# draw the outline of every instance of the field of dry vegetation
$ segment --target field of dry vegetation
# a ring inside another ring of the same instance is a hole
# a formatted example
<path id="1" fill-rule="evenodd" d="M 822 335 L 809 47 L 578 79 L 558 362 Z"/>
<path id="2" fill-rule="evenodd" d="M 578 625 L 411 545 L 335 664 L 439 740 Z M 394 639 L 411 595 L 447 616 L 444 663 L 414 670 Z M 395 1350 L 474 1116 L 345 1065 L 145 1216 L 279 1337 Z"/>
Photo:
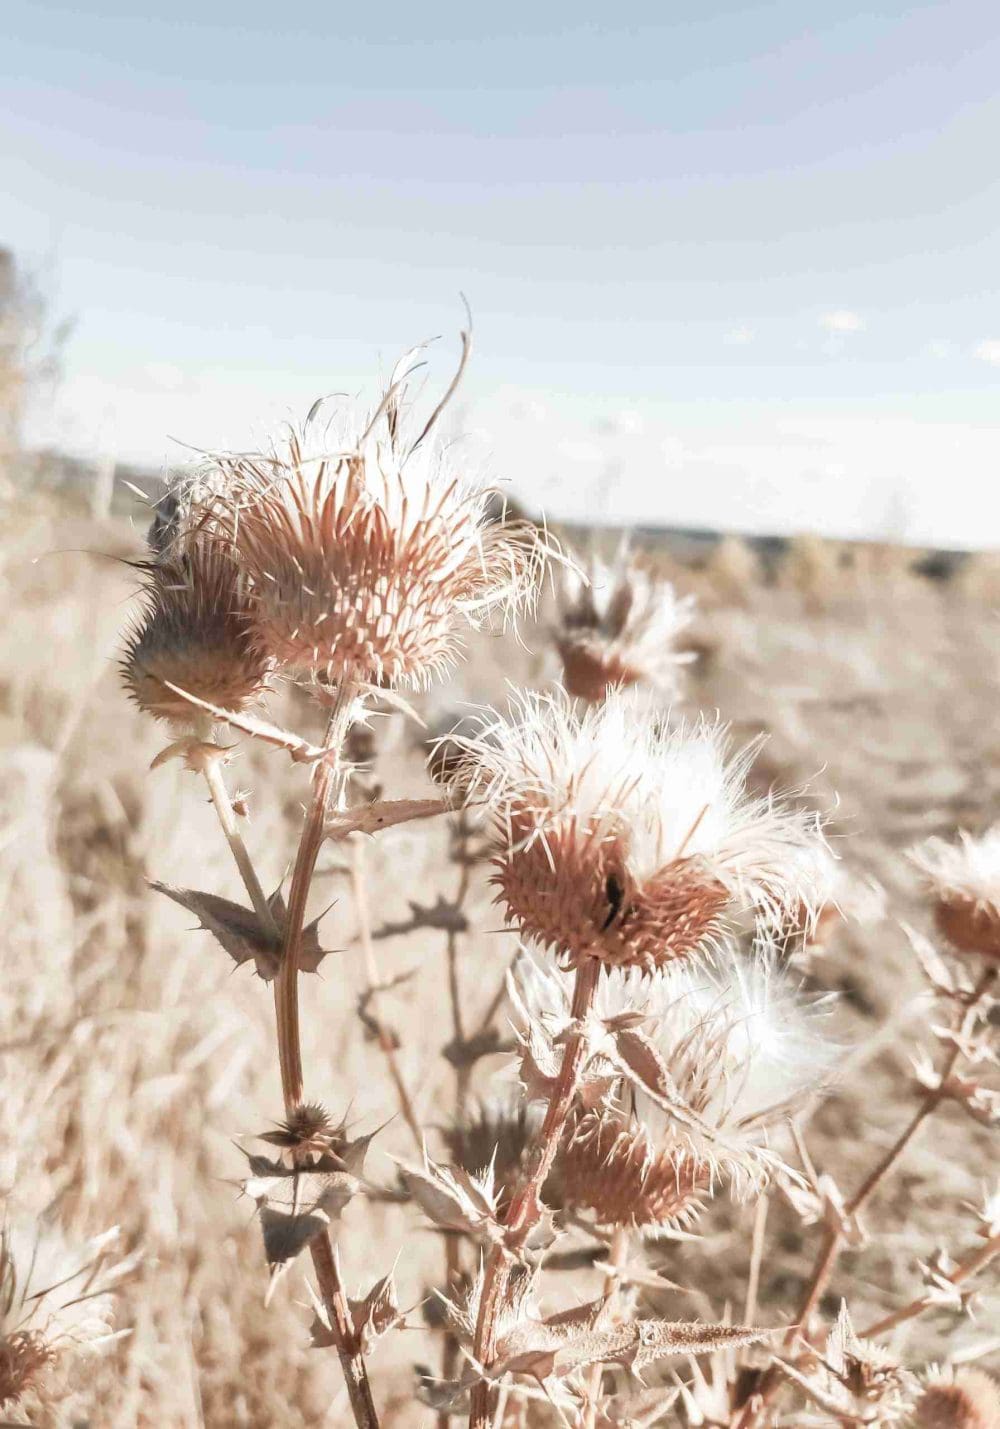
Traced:
<path id="1" fill-rule="evenodd" d="M 113 1329 L 128 1333 L 62 1365 L 59 1355 L 3 1411 L 12 1423 L 158 1429 L 346 1425 L 353 1421 L 336 1352 L 311 1346 L 308 1255 L 269 1282 L 254 1196 L 240 1193 L 255 1135 L 283 1122 L 271 990 L 149 881 L 247 902 L 203 785 L 176 760 L 149 769 L 169 737 L 124 698 L 116 666 L 135 573 L 118 558 L 142 555 L 142 526 L 94 523 L 40 500 L 6 496 L 0 564 L 4 636 L 0 661 L 0 872 L 4 901 L 0 1186 L 12 1249 L 44 1240 L 63 1276 L 87 1262 L 86 1240 L 118 1226 L 118 1240 L 101 1248 L 93 1288 L 116 1274 Z M 721 1192 L 685 1234 L 652 1237 L 634 1256 L 643 1317 L 786 1327 L 795 1318 L 824 1234 L 825 1174 L 849 1197 L 926 1097 L 912 1066 L 942 1057 L 932 1029 L 951 1017 L 932 997 L 913 942 L 934 933 L 926 896 L 905 852 L 926 837 L 986 832 L 1000 811 L 1000 641 L 992 567 L 983 558 L 946 586 L 919 580 L 888 550 L 844 571 L 823 543 L 799 542 L 767 584 L 744 546 L 727 541 L 701 571 L 660 562 L 660 572 L 697 600 L 680 645 L 698 656 L 682 669 L 681 713 L 718 712 L 739 744 L 767 736 L 749 776 L 754 791 L 789 790 L 797 807 L 821 809 L 837 857 L 840 916 L 825 915 L 817 942 L 794 955 L 807 992 L 838 993 L 823 1031 L 839 1048 L 820 1091 L 795 1109 L 798 1146 L 781 1126 L 772 1140 L 802 1179 L 741 1206 Z M 442 1373 L 441 1310 L 432 1292 L 477 1257 L 420 1215 L 393 1159 L 420 1164 L 407 1107 L 439 1161 L 456 1102 L 517 1092 L 505 975 L 518 943 L 493 899 L 474 815 L 418 820 L 325 846 L 310 900 L 328 956 L 302 983 L 302 1032 L 308 1091 L 357 1136 L 379 1130 L 364 1165 L 365 1187 L 345 1208 L 338 1240 L 344 1285 L 354 1299 L 393 1270 L 402 1320 L 371 1346 L 368 1362 L 383 1426 L 448 1423 L 433 1386 Z M 924 1375 L 933 1362 L 1000 1370 L 998 1263 L 950 1290 L 942 1282 L 990 1234 L 983 1198 L 997 1192 L 996 1144 L 982 1116 L 947 1098 L 868 1202 L 821 1291 L 815 1323 L 830 1329 L 845 1294 L 859 1333 L 936 1287 L 939 1301 L 878 1336 L 892 1362 Z M 548 691 L 561 677 L 552 631 L 559 618 L 550 588 L 519 634 L 476 633 L 456 674 L 413 700 L 434 733 L 462 718 L 465 704 L 504 703 L 507 684 Z M 266 891 L 288 877 L 311 769 L 250 738 L 226 774 L 245 799 L 244 834 Z M 420 729 L 399 710 L 374 720 L 374 782 L 394 798 L 434 799 Z M 666 1403 L 666 1387 L 699 1384 L 693 1360 L 682 1354 L 642 1377 L 661 1392 L 659 1423 L 754 1424 L 728 1407 L 724 1352 L 701 1366 L 722 1383 Z M 577 1420 L 557 1395 L 508 1399 L 504 1424 L 654 1423 L 636 1380 L 629 1410 L 592 1406 Z M 572 1269 L 546 1281 L 540 1314 L 593 1300 L 609 1286 L 603 1252 L 578 1229 Z M 836 1411 L 816 1387 L 828 1367 L 798 1363 L 813 1388 L 781 1423 L 864 1423 L 855 1403 Z M 267 702 L 267 718 L 319 742 L 322 719 L 302 695 L 279 687 Z M 903 1422 L 996 1426 L 995 1417 L 915 1418 L 911 1393 Z M 764 1373 L 770 1351 L 795 1359 L 779 1336 L 748 1360 Z M 983 1109 L 992 1068 L 975 1062 Z M 86 1315 L 88 1302 L 53 1315 Z"/>

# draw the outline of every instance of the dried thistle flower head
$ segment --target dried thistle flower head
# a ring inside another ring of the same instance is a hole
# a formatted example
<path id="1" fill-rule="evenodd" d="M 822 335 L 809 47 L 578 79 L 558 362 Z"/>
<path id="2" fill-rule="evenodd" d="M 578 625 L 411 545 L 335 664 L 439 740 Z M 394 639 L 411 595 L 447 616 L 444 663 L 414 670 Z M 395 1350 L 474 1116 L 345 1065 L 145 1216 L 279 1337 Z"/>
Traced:
<path id="1" fill-rule="evenodd" d="M 26 1394 L 44 1391 L 53 1371 L 78 1354 L 95 1350 L 113 1339 L 113 1286 L 131 1267 L 130 1261 L 110 1262 L 108 1253 L 117 1235 L 116 1229 L 76 1247 L 69 1244 L 52 1228 L 40 1230 L 15 1225 L 0 1232 L 0 1407 L 16 1403 Z"/>
<path id="2" fill-rule="evenodd" d="M 191 542 L 169 560 L 150 563 L 145 569 L 141 611 L 127 635 L 120 673 L 135 704 L 154 717 L 187 728 L 203 721 L 201 711 L 170 685 L 227 710 L 241 711 L 261 697 L 272 664 L 255 642 L 253 613 L 243 575 L 226 550 L 208 539 Z"/>
<path id="3" fill-rule="evenodd" d="M 922 876 L 934 900 L 935 918 L 940 931 L 957 951 L 981 956 L 994 961 L 1000 961 L 1000 824 L 977 838 L 963 831 L 955 844 L 933 837 L 910 851 L 910 859 Z"/>
<path id="4" fill-rule="evenodd" d="M 837 1321 L 829 1333 L 822 1355 L 803 1372 L 787 1362 L 779 1361 L 784 1374 L 804 1391 L 809 1399 L 831 1419 L 820 1422 L 886 1425 L 898 1423 L 909 1409 L 915 1384 L 915 1377 L 890 1356 L 883 1347 L 858 1337 L 854 1330 L 846 1303 L 842 1301 Z"/>
<path id="5" fill-rule="evenodd" d="M 668 1112 L 636 1083 L 632 1090 L 643 1137 L 633 1156 L 635 1165 L 656 1163 L 663 1185 L 672 1174 L 676 1185 L 690 1192 L 689 1206 L 696 1210 L 699 1192 L 721 1178 L 737 1196 L 748 1196 L 768 1180 L 777 1162 L 766 1146 L 767 1129 L 824 1080 L 838 1051 L 825 1034 L 829 999 L 806 1000 L 779 967 L 774 949 L 761 943 L 750 960 L 731 947 L 723 948 L 712 965 L 690 962 L 674 963 L 645 978 L 636 970 L 609 970 L 599 984 L 592 1017 L 612 1039 L 614 1029 L 638 1023 L 670 1081 L 674 1109 Z M 549 960 L 524 956 L 517 963 L 510 988 L 521 1026 L 535 1026 L 556 1044 L 571 1022 L 572 979 Z M 612 1058 L 599 1050 L 594 1076 L 612 1069 Z M 625 1176 L 626 1146 L 616 1146 L 617 1166 Z M 600 1137 L 609 1139 L 618 1124 L 613 1115 Z M 585 1123 L 593 1144 L 595 1124 Z"/>
<path id="6" fill-rule="evenodd" d="M 1000 1429 L 1000 1385 L 989 1375 L 973 1367 L 936 1373 L 925 1386 L 914 1408 L 912 1422 L 913 1429 Z"/>
<path id="7" fill-rule="evenodd" d="M 557 1204 L 590 1211 L 599 1224 L 624 1227 L 683 1226 L 692 1223 L 713 1181 L 712 1169 L 675 1146 L 658 1148 L 642 1126 L 631 1122 L 615 1110 L 582 1112 L 567 1128 L 553 1172 L 554 1188 L 546 1186 L 546 1201 L 552 1205 L 551 1189 L 555 1189 Z"/>
<path id="8" fill-rule="evenodd" d="M 497 834 L 496 881 L 508 921 L 555 952 L 569 965 L 588 955 L 610 965 L 652 968 L 689 954 L 719 930 L 725 908 L 734 900 L 759 908 L 767 917 L 814 901 L 806 862 L 796 857 L 804 843 L 820 838 L 815 816 L 747 795 L 744 781 L 755 750 L 728 757 L 724 729 L 704 723 L 668 729 L 619 692 L 581 714 L 564 694 L 515 696 L 507 716 L 488 716 L 475 738 L 459 740 L 467 755 L 452 782 L 470 797 L 487 801 Z"/>
<path id="9" fill-rule="evenodd" d="M 682 694 L 682 667 L 695 657 L 677 649 L 677 641 L 693 620 L 694 597 L 679 598 L 670 582 L 657 576 L 636 561 L 624 542 L 610 565 L 596 556 L 563 568 L 559 589 L 560 623 L 555 639 L 563 667 L 563 684 L 570 695 L 592 702 L 602 702 L 609 687 L 646 686 L 667 702 Z"/>
<path id="10" fill-rule="evenodd" d="M 227 528 L 241 568 L 249 575 L 255 593 L 260 643 L 289 673 L 333 683 L 348 679 L 368 684 L 424 686 L 454 658 L 461 630 L 495 610 L 511 614 L 531 598 L 547 548 L 533 524 L 495 515 L 489 493 L 456 469 L 454 452 L 412 432 L 402 404 L 411 363 L 396 376 L 373 419 L 360 421 L 349 412 L 318 430 L 314 409 L 301 434 L 292 432 L 283 444 L 260 456 L 234 455 L 220 458 L 224 493 L 213 509 L 213 519 Z"/>

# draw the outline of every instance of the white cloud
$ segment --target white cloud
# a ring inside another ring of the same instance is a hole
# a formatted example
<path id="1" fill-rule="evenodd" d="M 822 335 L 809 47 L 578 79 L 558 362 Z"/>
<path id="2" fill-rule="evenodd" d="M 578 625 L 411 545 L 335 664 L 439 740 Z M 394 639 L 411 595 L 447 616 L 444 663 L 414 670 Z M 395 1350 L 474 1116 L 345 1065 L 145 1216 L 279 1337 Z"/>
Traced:
<path id="1" fill-rule="evenodd" d="M 981 361 L 994 365 L 1000 365 L 1000 339 L 988 339 L 979 343 L 973 354 Z"/>
<path id="2" fill-rule="evenodd" d="M 945 340 L 932 340 L 925 344 L 923 349 L 924 355 L 935 359 L 944 360 L 952 358 L 956 353 L 955 343 Z"/>
<path id="3" fill-rule="evenodd" d="M 819 320 L 821 326 L 831 333 L 842 335 L 852 334 L 863 330 L 865 326 L 864 319 L 857 313 L 850 310 L 841 309 L 824 313 Z"/>
<path id="4" fill-rule="evenodd" d="M 728 331 L 723 340 L 726 346 L 744 346 L 753 342 L 755 334 L 751 329 L 745 326 L 741 326 Z"/>

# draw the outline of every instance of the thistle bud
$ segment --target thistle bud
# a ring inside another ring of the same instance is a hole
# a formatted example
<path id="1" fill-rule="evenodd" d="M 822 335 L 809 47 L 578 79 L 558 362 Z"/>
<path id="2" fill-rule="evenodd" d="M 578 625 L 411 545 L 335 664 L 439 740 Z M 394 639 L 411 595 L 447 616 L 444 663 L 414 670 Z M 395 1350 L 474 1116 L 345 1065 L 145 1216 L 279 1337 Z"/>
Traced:
<path id="1" fill-rule="evenodd" d="M 168 561 L 151 563 L 146 570 L 140 615 L 127 635 L 120 673 L 135 704 L 152 716 L 184 727 L 198 722 L 202 714 L 178 689 L 226 710 L 241 711 L 254 702 L 264 690 L 271 663 L 255 641 L 253 613 L 243 577 L 233 559 L 221 547 L 206 539 L 194 543 Z"/>
<path id="2" fill-rule="evenodd" d="M 560 584 L 560 624 L 554 639 L 563 665 L 563 685 L 570 695 L 593 703 L 603 702 L 609 688 L 646 687 L 666 703 L 682 694 L 682 667 L 695 657 L 677 649 L 677 640 L 693 619 L 693 597 L 678 598 L 670 582 L 658 578 L 634 560 L 623 546 L 610 565 L 595 558 L 564 567 Z"/>

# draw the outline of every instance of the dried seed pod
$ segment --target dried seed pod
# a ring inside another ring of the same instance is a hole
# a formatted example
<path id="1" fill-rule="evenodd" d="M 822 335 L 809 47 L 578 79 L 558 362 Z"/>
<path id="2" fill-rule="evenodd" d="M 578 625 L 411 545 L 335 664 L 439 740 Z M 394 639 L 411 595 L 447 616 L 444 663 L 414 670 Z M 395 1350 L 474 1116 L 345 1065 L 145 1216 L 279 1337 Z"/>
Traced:
<path id="1" fill-rule="evenodd" d="M 694 656 L 676 649 L 676 642 L 693 618 L 693 597 L 679 598 L 670 582 L 659 578 L 637 562 L 623 543 L 610 565 L 593 556 L 563 569 L 559 586 L 560 624 L 554 638 L 563 666 L 563 684 L 569 695 L 595 703 L 603 701 L 609 688 L 643 685 L 668 702 L 682 694 L 682 669 Z"/>
<path id="2" fill-rule="evenodd" d="M 968 899 L 942 898 L 935 903 L 934 914 L 938 929 L 957 951 L 974 954 L 1000 963 L 1000 907 L 989 903 L 979 903 Z"/>
<path id="3" fill-rule="evenodd" d="M 545 946 L 552 947 L 569 967 L 587 955 L 613 966 L 638 966 L 649 970 L 689 954 L 719 931 L 724 911 L 732 900 L 755 905 L 773 918 L 792 906 L 814 907 L 808 860 L 799 857 L 803 845 L 818 838 L 815 816 L 746 796 L 745 778 L 754 750 L 728 759 L 724 731 L 704 723 L 670 730 L 619 693 L 581 715 L 565 697 L 531 694 L 513 702 L 508 717 L 489 717 L 476 737 L 458 739 L 467 755 L 452 783 L 491 808 L 497 840 L 495 880 L 508 921 Z"/>
<path id="4" fill-rule="evenodd" d="M 628 1077 L 637 1113 L 654 1156 L 706 1169 L 741 1199 L 756 1194 L 781 1162 L 767 1144 L 768 1129 L 817 1089 L 836 1058 L 837 1048 L 826 1036 L 830 998 L 804 999 L 793 979 L 781 970 L 775 948 L 759 943 L 750 959 L 733 944 L 721 948 L 711 966 L 695 962 L 671 963 L 651 976 L 611 968 L 600 978 L 591 1023 L 603 1028 L 603 1039 L 591 1038 L 598 1050 L 587 1069 L 586 1078 Z M 572 977 L 544 957 L 522 956 L 509 982 L 519 1036 L 537 1065 L 543 1049 L 552 1048 L 548 1069 L 557 1064 L 561 1041 L 571 1024 Z"/>
<path id="5" fill-rule="evenodd" d="M 52 1226 L 30 1228 L 15 1225 L 0 1232 L 0 1408 L 18 1402 L 24 1395 L 43 1386 L 52 1390 L 51 1373 L 64 1370 L 71 1374 L 71 1362 L 78 1355 L 95 1351 L 113 1337 L 114 1286 L 133 1266 L 132 1260 L 109 1261 L 109 1252 L 117 1237 L 116 1230 L 94 1238 L 81 1246 L 70 1245 Z"/>
<path id="6" fill-rule="evenodd" d="M 36 1385 L 45 1368 L 55 1360 L 55 1352 L 40 1331 L 15 1331 L 0 1338 L 0 1407 L 15 1403 Z"/>
<path id="7" fill-rule="evenodd" d="M 264 690 L 272 663 L 255 642 L 253 612 L 243 576 L 233 560 L 222 547 L 205 540 L 191 544 L 183 555 L 167 562 L 148 565 L 142 594 L 143 610 L 128 634 L 120 669 L 125 684 L 136 705 L 154 717 L 185 728 L 200 722 L 205 716 L 170 685 L 227 710 L 242 711 L 256 701 Z"/>
<path id="8" fill-rule="evenodd" d="M 910 851 L 910 860 L 915 865 L 932 897 L 935 920 L 940 931 L 956 951 L 1000 962 L 1000 826 L 995 826 L 977 839 L 963 830 L 956 844 L 934 837 Z"/>
<path id="9" fill-rule="evenodd" d="M 914 1408 L 912 1422 L 913 1429 L 1000 1429 L 1000 1385 L 989 1375 L 973 1367 L 936 1375 L 924 1388 Z"/>
<path id="10" fill-rule="evenodd" d="M 238 455 L 220 459 L 222 496 L 212 508 L 212 521 L 225 528 L 255 591 L 261 645 L 290 673 L 337 684 L 345 678 L 367 684 L 424 686 L 453 659 L 463 625 L 474 624 L 493 609 L 511 613 L 530 599 L 547 551 L 537 527 L 495 514 L 489 493 L 457 472 L 448 451 L 419 436 L 407 439 L 401 405 L 405 372 L 386 395 L 374 419 L 360 426 L 347 415 L 336 431 L 307 422 L 303 434 L 292 433 L 281 447 L 256 457 Z"/>
<path id="11" fill-rule="evenodd" d="M 691 1224 L 712 1181 L 712 1170 L 676 1145 L 664 1150 L 656 1149 L 645 1130 L 614 1112 L 580 1114 L 568 1130 L 561 1145 L 552 1180 L 561 1204 L 591 1211 L 600 1225 L 637 1227 Z"/>

